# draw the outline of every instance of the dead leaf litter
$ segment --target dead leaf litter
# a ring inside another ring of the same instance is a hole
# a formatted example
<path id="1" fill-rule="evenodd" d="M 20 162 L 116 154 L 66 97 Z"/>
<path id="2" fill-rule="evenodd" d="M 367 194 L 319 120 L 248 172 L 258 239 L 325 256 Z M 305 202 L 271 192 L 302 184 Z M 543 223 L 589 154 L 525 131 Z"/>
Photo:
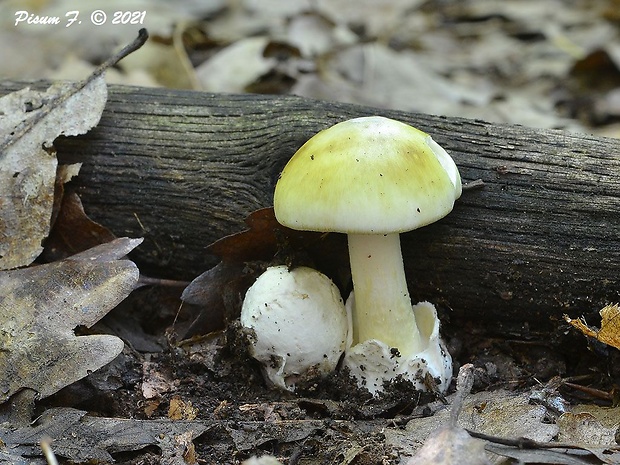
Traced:
<path id="1" fill-rule="evenodd" d="M 94 78 L 81 88 L 64 84 L 38 93 L 27 89 L 0 99 L 0 111 L 12 117 L 0 120 L 4 162 L 0 171 L 0 193 L 16 202 L 2 203 L 2 236 L 14 238 L 14 243 L 0 243 L 0 276 L 0 371 L 11 374 L 0 379 L 0 463 L 43 463 L 40 439 L 50 437 L 49 447 L 60 459 L 80 463 L 322 463 L 459 463 L 470 453 L 468 463 L 484 463 L 497 454 L 524 463 L 620 463 L 618 447 L 617 379 L 617 317 L 612 306 L 603 309 L 600 330 L 572 319 L 570 323 L 608 348 L 593 346 L 592 354 L 523 341 L 488 340 L 482 335 L 463 337 L 447 328 L 455 359 L 474 361 L 473 385 L 444 398 L 412 391 L 408 383 L 394 383 L 381 398 L 372 398 L 341 371 L 324 379 L 306 379 L 295 394 L 274 391 L 267 388 L 237 325 L 240 299 L 255 275 L 271 261 L 290 264 L 311 263 L 329 272 L 343 291 L 349 276 L 334 264 L 343 251 L 337 237 L 300 236 L 273 227 L 268 212 L 253 213 L 250 231 L 219 241 L 210 248 L 223 262 L 187 288 L 182 305 L 178 289 L 143 287 L 125 299 L 138 283 L 138 269 L 125 256 L 140 240 L 123 238 L 56 262 L 19 269 L 36 259 L 52 224 L 56 167 L 52 143 L 59 134 L 80 134 L 96 125 L 106 100 L 103 78 Z M 123 61 L 113 73 L 122 82 L 200 88 L 207 91 L 267 91 L 366 104 L 374 106 L 581 131 L 593 129 L 617 136 L 619 75 L 616 2 L 504 2 L 366 1 L 354 8 L 342 1 L 291 2 L 245 0 L 238 2 L 178 2 L 173 10 L 164 2 L 135 2 L 135 8 L 148 9 L 149 28 L 159 36 L 144 48 L 150 67 L 137 54 Z M 130 30 L 105 27 L 90 35 L 77 28 L 59 34 L 5 26 L 0 32 L 1 46 L 0 77 L 61 77 L 78 69 L 92 69 Z M 59 230 L 57 258 L 97 245 L 86 240 L 74 250 L 69 228 Z M 54 15 L 75 8 L 71 0 L 51 0 L 40 5 L 40 14 Z M 68 193 L 62 211 L 70 201 L 81 225 L 109 240 L 108 232 L 86 222 L 75 198 Z M 563 450 L 517 447 L 513 444 L 558 443 L 571 445 Z M 2 22 L 14 20 L 15 1 L 0 4 Z M 456 459 L 423 454 L 446 451 L 455 445 Z M 605 406 L 571 407 L 581 399 Z M 451 419 L 446 403 L 461 414 Z M 57 216 L 60 227 L 68 223 L 67 215 Z M 115 0 L 105 8 L 125 8 Z M 489 435 L 477 440 L 468 431 Z M 592 397 L 597 390 L 609 396 Z"/>

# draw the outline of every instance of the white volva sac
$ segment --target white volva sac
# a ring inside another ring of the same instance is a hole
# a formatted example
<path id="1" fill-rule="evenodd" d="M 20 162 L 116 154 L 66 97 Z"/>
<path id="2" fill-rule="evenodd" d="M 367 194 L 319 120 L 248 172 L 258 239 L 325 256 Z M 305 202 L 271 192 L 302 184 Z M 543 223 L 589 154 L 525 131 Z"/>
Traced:
<path id="1" fill-rule="evenodd" d="M 348 367 L 351 374 L 358 380 L 358 384 L 374 394 L 383 390 L 385 382 L 389 382 L 398 376 L 411 382 L 416 389 L 427 390 L 425 379 L 426 375 L 430 375 L 434 380 L 439 388 L 443 390 L 449 385 L 452 377 L 452 359 L 439 335 L 439 321 L 437 317 L 435 308 L 430 302 L 420 302 L 412 307 L 419 332 L 419 347 L 417 351 L 404 356 L 383 342 L 376 339 L 367 340 L 347 349 L 344 361 L 344 365 Z M 354 295 L 347 300 L 347 307 L 354 305 Z"/>
<path id="2" fill-rule="evenodd" d="M 252 356 L 261 363 L 266 378 L 277 387 L 293 391 L 297 380 L 304 377 L 326 374 L 334 370 L 346 346 L 348 324 L 346 311 L 339 290 L 330 279 L 318 271 L 305 267 L 300 267 L 290 270 L 285 266 L 269 267 L 247 291 L 242 307 L 240 324 L 248 330 Z"/>
<path id="3" fill-rule="evenodd" d="M 383 389 L 383 382 L 401 376 L 411 380 L 420 388 L 426 387 L 420 382 L 427 373 L 437 379 L 439 391 L 446 391 L 451 377 L 451 359 L 438 337 L 439 322 L 434 307 L 426 302 L 413 307 L 408 292 L 401 251 L 399 234 L 419 228 L 441 219 L 451 211 L 462 190 L 460 174 L 452 158 L 428 134 L 401 122 L 378 116 L 371 116 L 344 121 L 320 132 L 307 141 L 293 156 L 284 168 L 277 183 L 274 196 L 274 210 L 278 222 L 292 229 L 347 233 L 351 271 L 355 300 L 348 303 L 352 321 L 351 336 L 352 344 L 344 361 L 360 384 L 374 393 Z"/>

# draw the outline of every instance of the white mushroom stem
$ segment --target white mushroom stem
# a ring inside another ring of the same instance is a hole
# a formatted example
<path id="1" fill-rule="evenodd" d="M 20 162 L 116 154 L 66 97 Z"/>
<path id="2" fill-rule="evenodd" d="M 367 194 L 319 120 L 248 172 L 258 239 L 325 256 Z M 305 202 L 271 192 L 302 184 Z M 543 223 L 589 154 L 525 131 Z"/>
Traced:
<path id="1" fill-rule="evenodd" d="M 379 235 L 348 234 L 348 242 L 355 301 L 352 311 L 353 333 L 353 345 L 372 339 L 380 341 L 393 348 L 397 348 L 404 358 L 421 350 L 421 339 L 409 296 L 402 257 L 399 233 Z"/>

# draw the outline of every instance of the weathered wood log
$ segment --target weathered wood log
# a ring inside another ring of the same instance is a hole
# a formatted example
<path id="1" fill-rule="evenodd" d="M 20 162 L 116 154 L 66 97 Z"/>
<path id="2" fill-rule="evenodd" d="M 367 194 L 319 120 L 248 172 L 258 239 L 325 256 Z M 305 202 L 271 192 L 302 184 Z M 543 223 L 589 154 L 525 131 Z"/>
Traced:
<path id="1" fill-rule="evenodd" d="M 465 192 L 450 215 L 436 224 L 401 236 L 412 298 L 431 300 L 442 305 L 458 321 L 468 318 L 484 321 L 489 325 L 505 325 L 518 332 L 547 327 L 567 312 L 574 316 L 595 311 L 605 303 L 620 301 L 620 279 L 616 264 L 620 262 L 620 141 L 552 130 L 541 130 L 469 120 L 394 111 L 286 96 L 230 95 L 112 86 L 107 106 L 99 125 L 83 137 L 60 139 L 56 143 L 61 162 L 83 162 L 78 189 L 88 214 L 120 236 L 144 236 L 146 240 L 134 257 L 144 271 L 168 277 L 191 278 L 214 265 L 217 259 L 204 253 L 208 243 L 244 228 L 243 219 L 253 210 L 271 205 L 275 180 L 287 160 L 312 134 L 337 122 L 354 117 L 377 114 L 402 120 L 430 133 L 454 158 L 465 182 L 482 179 L 484 187 Z M 20 87 L 19 83 L 0 84 L 0 95 Z"/>

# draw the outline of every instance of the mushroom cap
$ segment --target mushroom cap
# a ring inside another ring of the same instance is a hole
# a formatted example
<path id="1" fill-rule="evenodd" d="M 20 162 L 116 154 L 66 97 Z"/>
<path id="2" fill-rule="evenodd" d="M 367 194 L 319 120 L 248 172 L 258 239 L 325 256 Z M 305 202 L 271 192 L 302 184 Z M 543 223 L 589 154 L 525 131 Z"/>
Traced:
<path id="1" fill-rule="evenodd" d="M 293 156 L 284 168 L 275 188 L 274 207 L 276 218 L 282 224 L 293 229 L 363 234 L 383 234 L 409 231 L 434 222 L 448 214 L 461 194 L 461 178 L 454 161 L 429 135 L 407 124 L 383 117 L 374 116 L 353 119 L 339 123 L 318 133 L 306 142 Z"/>

